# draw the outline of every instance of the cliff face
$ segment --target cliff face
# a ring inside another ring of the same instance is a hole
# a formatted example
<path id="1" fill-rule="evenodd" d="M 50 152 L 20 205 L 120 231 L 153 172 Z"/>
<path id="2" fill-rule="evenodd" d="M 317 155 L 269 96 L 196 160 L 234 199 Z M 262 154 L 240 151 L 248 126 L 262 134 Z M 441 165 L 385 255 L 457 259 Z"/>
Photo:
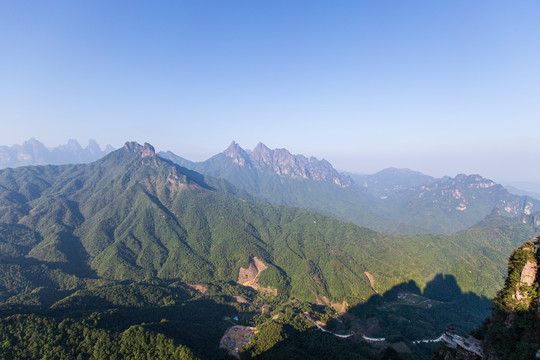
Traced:
<path id="1" fill-rule="evenodd" d="M 504 286 L 494 299 L 494 306 L 491 317 L 484 322 L 481 327 L 474 330 L 473 335 L 483 340 L 483 354 L 482 359 L 495 360 L 521 360 L 539 358 L 535 355 L 540 352 L 540 305 L 539 301 L 540 289 L 540 272 L 538 268 L 540 263 L 540 235 L 535 241 L 526 242 L 511 254 L 508 265 L 508 274 Z M 481 359 L 478 355 L 460 348 L 455 347 L 442 349 L 434 358 L 434 360 L 464 360 Z"/>
<path id="2" fill-rule="evenodd" d="M 485 358 L 494 360 L 507 359 L 533 359 L 540 348 L 540 306 L 539 302 L 540 278 L 538 268 L 540 261 L 540 250 L 539 252 L 540 236 L 533 242 L 527 242 L 513 252 L 510 258 L 508 268 L 508 275 L 504 286 L 495 299 L 495 307 L 487 325 L 484 347 Z"/>

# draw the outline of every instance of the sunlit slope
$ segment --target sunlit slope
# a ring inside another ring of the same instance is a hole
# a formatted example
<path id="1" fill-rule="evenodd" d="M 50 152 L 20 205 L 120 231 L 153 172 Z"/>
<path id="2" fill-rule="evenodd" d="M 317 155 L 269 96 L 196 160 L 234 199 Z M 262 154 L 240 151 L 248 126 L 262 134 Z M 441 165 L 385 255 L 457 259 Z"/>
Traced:
<path id="1" fill-rule="evenodd" d="M 261 259 L 268 267 L 258 279 L 261 286 L 278 290 L 278 296 L 292 296 L 311 301 L 356 302 L 368 299 L 374 292 L 366 272 L 373 277 L 375 291 L 384 291 L 403 281 L 414 280 L 421 286 L 439 273 L 453 273 L 462 289 L 492 296 L 500 283 L 499 273 L 504 272 L 506 248 L 531 236 L 532 229 L 524 223 L 517 233 L 513 224 L 502 223 L 498 231 L 483 227 L 451 236 L 431 235 L 391 237 L 319 214 L 299 209 L 264 205 L 251 201 L 249 196 L 223 180 L 203 176 L 156 156 L 151 146 L 126 143 L 125 147 L 89 165 L 52 166 L 9 169 L 0 172 L 0 252 L 5 273 L 17 274 L 19 287 L 38 273 L 40 266 L 55 279 L 42 282 L 58 284 L 74 275 L 77 279 L 142 280 L 156 278 L 177 279 L 192 283 L 226 280 L 237 281 L 240 267 L 246 268 L 253 257 Z"/>

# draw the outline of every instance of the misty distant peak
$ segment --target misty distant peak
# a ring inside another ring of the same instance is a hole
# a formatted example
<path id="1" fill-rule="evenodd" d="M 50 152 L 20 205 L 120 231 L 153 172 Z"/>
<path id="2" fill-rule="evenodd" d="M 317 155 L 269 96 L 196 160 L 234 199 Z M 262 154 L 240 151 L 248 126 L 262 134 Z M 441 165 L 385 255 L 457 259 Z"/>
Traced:
<path id="1" fill-rule="evenodd" d="M 43 143 L 42 143 L 36 139 L 32 137 L 31 138 L 24 142 L 24 144 L 41 145 L 43 145 Z"/>
<path id="2" fill-rule="evenodd" d="M 223 151 L 224 154 L 230 157 L 232 155 L 237 154 L 244 151 L 240 146 L 239 144 L 234 141 L 232 141 L 230 145 Z"/>
<path id="3" fill-rule="evenodd" d="M 48 148 L 42 143 L 34 138 L 30 138 L 21 145 L 5 146 L 0 146 L 0 169 L 8 167 L 15 167 L 31 165 L 44 165 L 49 164 L 53 165 L 83 163 L 94 162 L 115 149 L 109 145 L 102 151 L 95 140 L 90 140 L 89 144 L 86 148 L 82 148 L 77 140 L 73 139 L 69 139 L 67 143 L 53 148 Z"/>
<path id="4" fill-rule="evenodd" d="M 90 153 L 97 153 L 101 152 L 100 146 L 98 144 L 94 139 L 89 139 L 88 144 L 86 148 Z"/>
<path id="5" fill-rule="evenodd" d="M 381 174 L 384 173 L 388 173 L 388 174 L 392 173 L 397 174 L 414 174 L 425 175 L 420 172 L 412 170 L 408 168 L 401 168 L 393 167 L 389 167 L 378 172 Z"/>
<path id="6" fill-rule="evenodd" d="M 67 145 L 69 147 L 80 149 L 82 148 L 78 141 L 75 139 L 69 139 Z"/>
<path id="7" fill-rule="evenodd" d="M 241 166 L 245 166 L 248 161 L 249 163 L 249 155 L 245 150 L 241 148 L 239 144 L 234 141 L 232 141 L 232 142 L 227 149 L 223 152 L 227 157 L 231 158 L 234 163 L 236 163 Z"/>
<path id="8" fill-rule="evenodd" d="M 266 146 L 266 145 L 261 142 L 259 142 L 253 150 L 252 153 L 260 154 L 263 153 L 270 153 L 272 150 Z"/>

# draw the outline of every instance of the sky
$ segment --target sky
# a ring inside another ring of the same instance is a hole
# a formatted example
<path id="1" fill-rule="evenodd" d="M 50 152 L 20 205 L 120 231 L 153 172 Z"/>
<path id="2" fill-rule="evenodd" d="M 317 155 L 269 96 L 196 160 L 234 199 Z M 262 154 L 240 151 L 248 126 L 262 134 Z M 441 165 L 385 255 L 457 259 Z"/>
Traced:
<path id="1" fill-rule="evenodd" d="M 510 1 L 432 1 L 321 1 L 317 0 L 175 1 L 14 1 L 0 0 L 0 145 L 20 144 L 33 136 L 52 148 L 72 138 L 85 145 L 90 138 L 119 148 L 127 140 L 152 143 L 157 150 L 169 150 L 185 158 L 199 162 L 225 149 L 233 139 L 247 150 L 262 142 L 271 148 L 285 148 L 292 152 L 329 160 L 337 169 L 360 173 L 373 173 L 387 167 L 411 168 L 433 176 L 477 173 L 500 182 L 540 182 L 540 2 L 536 0 Z"/>

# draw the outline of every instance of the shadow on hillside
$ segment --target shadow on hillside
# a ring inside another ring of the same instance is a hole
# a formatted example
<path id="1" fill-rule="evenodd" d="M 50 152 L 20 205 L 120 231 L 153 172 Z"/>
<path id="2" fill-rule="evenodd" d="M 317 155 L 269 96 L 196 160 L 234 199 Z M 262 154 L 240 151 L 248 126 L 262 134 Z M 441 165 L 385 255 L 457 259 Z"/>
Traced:
<path id="1" fill-rule="evenodd" d="M 448 325 L 452 325 L 459 334 L 465 334 L 481 324 L 484 319 L 490 315 L 491 302 L 488 298 L 471 293 L 463 293 L 453 275 L 438 274 L 424 287 L 423 292 L 415 281 L 400 283 L 381 295 L 373 295 L 367 302 L 356 305 L 340 316 L 327 322 L 326 329 L 334 333 L 343 335 L 356 334 L 346 339 L 340 338 L 312 327 L 302 330 L 288 325 L 297 323 L 304 314 L 298 314 L 298 318 L 291 320 L 289 324 L 285 323 L 278 332 L 283 339 L 273 344 L 260 358 L 278 358 L 285 354 L 295 354 L 291 358 L 303 358 L 320 359 L 339 358 L 356 359 L 360 355 L 367 359 L 431 359 L 434 351 L 440 344 L 424 344 L 416 345 L 411 342 L 418 340 L 436 339 L 443 333 Z M 312 305 L 310 315 L 315 318 L 325 310 L 320 306 Z M 360 335 L 376 338 L 385 338 L 387 341 L 367 343 Z M 389 349 L 384 354 L 380 352 L 389 346 L 397 350 Z M 266 336 L 275 335 L 275 331 Z M 399 353 L 401 357 L 395 357 Z"/>
<path id="2" fill-rule="evenodd" d="M 97 279 L 99 278 L 94 270 L 90 268 L 90 266 L 84 262 L 77 265 L 77 262 L 73 262 L 45 261 L 30 257 L 18 257 L 16 258 L 4 257 L 0 259 L 0 264 L 19 265 L 24 269 L 28 269 L 29 273 L 35 271 L 38 273 L 37 269 L 59 270 L 68 275 L 73 275 L 80 278 Z M 36 279 L 39 277 L 37 274 Z"/>
<path id="3" fill-rule="evenodd" d="M 0 313 L 3 317 L 16 314 L 29 314 L 51 318 L 61 321 L 67 317 L 83 327 L 91 329 L 102 329 L 119 336 L 125 331 L 134 326 L 139 326 L 153 333 L 158 333 L 173 340 L 176 345 L 181 344 L 190 348 L 202 359 L 232 359 L 225 350 L 219 348 L 220 340 L 226 330 L 235 323 L 241 324 L 253 316 L 250 307 L 241 305 L 225 303 L 226 296 L 219 294 L 203 298 L 195 291 L 179 286 L 171 286 L 164 281 L 161 285 L 145 283 L 135 283 L 126 281 L 112 285 L 89 288 L 75 292 L 56 292 L 63 296 L 52 307 L 18 304 L 8 304 L 0 305 Z M 239 317 L 239 321 L 231 321 L 235 317 Z"/>
<path id="4" fill-rule="evenodd" d="M 432 280 L 428 282 L 422 292 L 416 281 L 411 281 L 396 285 L 382 295 L 373 295 L 367 302 L 352 307 L 349 311 L 338 318 L 328 323 L 328 328 L 336 332 L 349 333 L 353 332 L 372 337 L 384 337 L 391 342 L 408 341 L 436 338 L 442 334 L 448 325 L 452 325 L 458 333 L 466 334 L 481 323 L 491 312 L 492 301 L 484 296 L 480 296 L 471 292 L 463 293 L 454 276 L 447 274 L 437 274 Z"/>
<path id="5" fill-rule="evenodd" d="M 243 317 L 236 308 L 230 305 L 217 302 L 211 299 L 200 298 L 170 306 L 156 306 L 143 308 L 125 307 L 118 307 L 113 311 L 102 312 L 97 319 L 97 327 L 112 331 L 121 332 L 126 330 L 132 326 L 139 325 L 150 331 L 162 334 L 172 339 L 178 344 L 183 344 L 194 350 L 202 359 L 226 359 L 230 358 L 225 350 L 219 348 L 220 341 L 226 330 L 232 326 L 231 322 L 224 320 L 224 316 L 232 317 L 236 316 Z"/>

